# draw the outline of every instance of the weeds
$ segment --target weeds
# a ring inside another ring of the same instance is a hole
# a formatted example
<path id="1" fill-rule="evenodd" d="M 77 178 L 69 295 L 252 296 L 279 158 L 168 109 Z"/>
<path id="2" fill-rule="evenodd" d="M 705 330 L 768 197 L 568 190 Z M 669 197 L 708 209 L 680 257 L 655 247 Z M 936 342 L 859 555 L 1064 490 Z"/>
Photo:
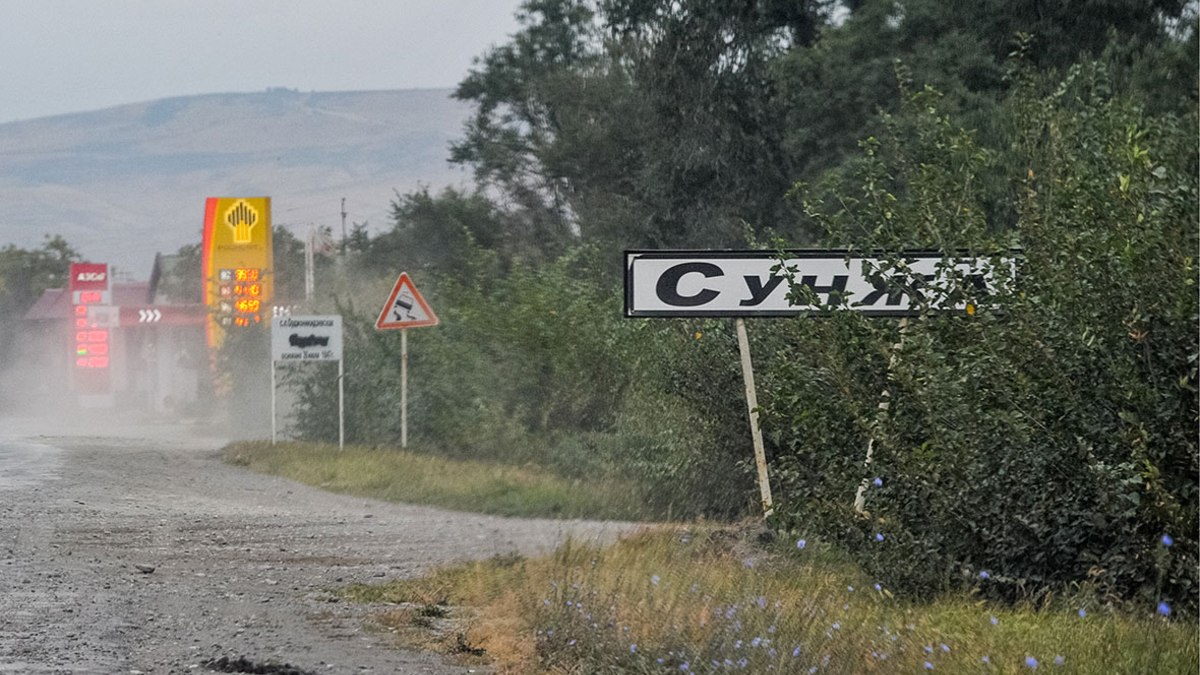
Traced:
<path id="1" fill-rule="evenodd" d="M 638 520 L 653 515 L 637 498 L 634 486 L 613 480 L 592 482 L 567 479 L 532 466 L 519 468 L 484 462 L 452 460 L 390 449 L 348 448 L 341 452 L 333 445 L 310 443 L 281 443 L 273 446 L 265 442 L 237 442 L 223 449 L 224 461 L 259 472 L 278 475 L 335 492 L 395 502 L 427 504 L 452 509 L 521 517 L 615 519 Z"/>
<path id="2" fill-rule="evenodd" d="M 1024 673 L 1039 667 L 1058 673 L 1194 673 L 1200 665 L 1194 625 L 1157 615 L 1153 607 L 1134 617 L 1092 603 L 1087 611 L 1063 607 L 999 606 L 962 593 L 920 602 L 902 600 L 818 542 L 779 542 L 764 550 L 748 537 L 696 525 L 684 531 L 641 533 L 605 549 L 568 542 L 550 556 L 508 564 L 492 560 L 445 568 L 426 577 L 378 586 L 375 598 L 394 593 L 422 603 L 445 599 L 476 611 L 462 639 L 486 651 L 502 672 L 518 674 L 551 672 L 712 673 L 833 673 L 952 672 Z"/>

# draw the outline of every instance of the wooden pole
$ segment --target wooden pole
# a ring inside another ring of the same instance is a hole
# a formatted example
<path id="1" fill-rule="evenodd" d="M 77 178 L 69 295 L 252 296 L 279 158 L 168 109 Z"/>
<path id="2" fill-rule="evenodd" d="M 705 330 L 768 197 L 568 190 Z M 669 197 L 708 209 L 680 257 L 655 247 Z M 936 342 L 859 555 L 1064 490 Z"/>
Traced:
<path id="1" fill-rule="evenodd" d="M 752 439 L 755 454 L 761 498 L 765 516 L 771 515 L 773 504 L 769 483 L 764 446 L 760 429 L 757 408 L 756 392 L 747 334 L 743 318 L 737 318 L 735 322 L 742 368 L 746 399 L 748 407 Z"/>
<path id="2" fill-rule="evenodd" d="M 401 332 L 401 443 L 402 449 L 407 449 L 407 367 L 408 359 L 407 336 L 407 329 L 402 327 Z"/>
<path id="3" fill-rule="evenodd" d="M 898 352 L 902 346 L 902 342 L 908 323 L 908 317 L 902 317 L 899 323 L 899 335 L 898 342 L 893 345 L 887 369 L 887 380 L 890 381 Z M 865 494 L 871 479 L 869 475 L 864 477 L 857 489 L 854 501 L 854 508 L 857 513 L 865 514 Z M 890 406 L 890 393 L 886 388 L 881 394 L 881 399 L 877 409 L 879 415 L 885 415 Z M 868 440 L 864 467 L 869 468 L 873 460 L 873 449 L 875 441 L 873 433 Z"/>

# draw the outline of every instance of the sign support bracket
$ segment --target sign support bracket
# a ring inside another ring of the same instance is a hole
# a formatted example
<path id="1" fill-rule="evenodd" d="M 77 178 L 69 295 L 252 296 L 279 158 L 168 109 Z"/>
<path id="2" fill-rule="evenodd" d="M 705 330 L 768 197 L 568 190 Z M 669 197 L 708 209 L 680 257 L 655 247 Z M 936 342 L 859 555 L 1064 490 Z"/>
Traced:
<path id="1" fill-rule="evenodd" d="M 899 332 L 898 341 L 893 345 L 889 359 L 887 374 L 887 380 L 891 380 L 892 372 L 896 362 L 898 353 L 901 348 L 908 323 L 908 317 L 902 317 L 899 322 Z M 857 489 L 853 505 L 856 512 L 861 515 L 865 515 L 865 494 L 871 478 L 865 475 Z M 886 389 L 881 392 L 881 399 L 877 409 L 877 415 L 885 415 L 890 407 L 890 391 Z M 874 433 L 870 435 L 868 441 L 864 463 L 864 468 L 870 468 L 873 461 L 873 451 L 875 443 Z"/>
<path id="2" fill-rule="evenodd" d="M 755 383 L 747 333 L 743 318 L 737 317 L 735 322 L 743 375 L 744 387 L 751 429 L 752 440 L 754 448 L 761 499 L 765 518 L 773 513 L 773 502 L 769 482 L 764 445 L 760 428 Z"/>

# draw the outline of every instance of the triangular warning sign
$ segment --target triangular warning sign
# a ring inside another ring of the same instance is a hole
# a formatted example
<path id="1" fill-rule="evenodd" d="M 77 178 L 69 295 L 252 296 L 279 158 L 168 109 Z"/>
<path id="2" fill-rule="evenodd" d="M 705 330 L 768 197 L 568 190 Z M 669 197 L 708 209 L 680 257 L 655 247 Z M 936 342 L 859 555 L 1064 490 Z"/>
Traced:
<path id="1" fill-rule="evenodd" d="M 419 293 L 406 273 L 402 273 L 390 294 L 376 323 L 376 328 L 380 330 L 419 327 L 437 325 L 440 321 Z"/>

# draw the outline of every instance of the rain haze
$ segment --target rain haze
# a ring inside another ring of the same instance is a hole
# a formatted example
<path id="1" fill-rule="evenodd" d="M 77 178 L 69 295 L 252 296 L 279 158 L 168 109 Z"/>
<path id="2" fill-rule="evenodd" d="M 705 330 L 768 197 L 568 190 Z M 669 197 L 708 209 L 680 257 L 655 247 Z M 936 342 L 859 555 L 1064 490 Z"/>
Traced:
<path id="1" fill-rule="evenodd" d="M 87 259 L 114 264 L 126 278 L 147 279 L 154 256 L 195 242 L 204 197 L 225 194 L 272 195 L 274 222 L 302 236 L 310 227 L 386 226 L 395 194 L 462 185 L 466 173 L 447 164 L 447 145 L 460 135 L 469 107 L 449 97 L 476 58 L 516 29 L 515 2 L 431 1 L 395 3 L 373 2 L 1 3 L 0 56 L 5 64 L 0 85 L 8 94 L 0 111 L 0 199 L 15 216 L 0 221 L 0 239 L 24 247 L 38 246 L 46 235 L 61 234 Z"/>
<path id="2" fill-rule="evenodd" d="M 164 2 L 117 0 L 91 2 L 3 0 L 0 4 L 4 19 L 0 26 L 0 89 L 7 92 L 0 110 L 0 123 L 91 110 L 163 98 L 211 93 L 252 92 L 278 87 L 308 91 L 348 91 L 454 87 L 466 73 L 473 58 L 515 30 L 515 0 L 407 0 L 400 2 L 249 1 L 221 0 Z"/>
<path id="3" fill-rule="evenodd" d="M 0 0 L 0 521 L 0 674 L 185 673 L 537 675 L 1036 673 L 1200 673 L 1200 385 L 1200 152 L 1200 0 Z"/>

